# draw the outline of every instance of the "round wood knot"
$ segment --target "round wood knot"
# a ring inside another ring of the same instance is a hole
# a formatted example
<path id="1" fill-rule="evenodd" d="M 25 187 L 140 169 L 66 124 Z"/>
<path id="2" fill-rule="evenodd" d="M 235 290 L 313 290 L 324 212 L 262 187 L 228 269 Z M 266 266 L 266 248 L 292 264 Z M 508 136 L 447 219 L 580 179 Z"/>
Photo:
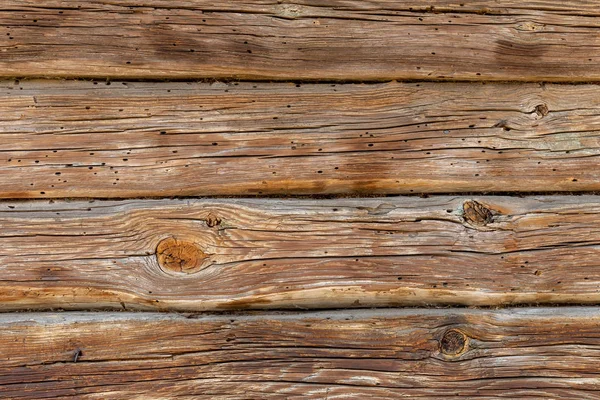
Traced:
<path id="1" fill-rule="evenodd" d="M 204 260 L 208 257 L 195 243 L 176 239 L 171 237 L 163 240 L 157 245 L 156 253 L 159 265 L 164 271 L 192 274 L 202 269 Z"/>
<path id="2" fill-rule="evenodd" d="M 465 221 L 473 225 L 485 225 L 491 223 L 493 220 L 493 215 L 489 208 L 482 204 L 473 200 L 469 200 L 471 201 L 466 201 L 463 205 L 463 217 Z"/>
<path id="3" fill-rule="evenodd" d="M 455 356 L 463 353 L 466 349 L 468 340 L 466 335 L 461 332 L 457 330 L 451 329 L 451 330 L 446 331 L 440 342 L 440 350 L 443 354 L 451 356 Z"/>
<path id="4" fill-rule="evenodd" d="M 536 106 L 535 109 L 536 115 L 537 113 L 539 117 L 543 117 L 547 115 L 549 112 L 548 106 L 545 104 L 540 104 Z"/>
<path id="5" fill-rule="evenodd" d="M 206 220 L 205 221 L 207 226 L 211 228 L 215 227 L 221 224 L 221 219 L 212 213 L 210 213 L 206 218 Z"/>

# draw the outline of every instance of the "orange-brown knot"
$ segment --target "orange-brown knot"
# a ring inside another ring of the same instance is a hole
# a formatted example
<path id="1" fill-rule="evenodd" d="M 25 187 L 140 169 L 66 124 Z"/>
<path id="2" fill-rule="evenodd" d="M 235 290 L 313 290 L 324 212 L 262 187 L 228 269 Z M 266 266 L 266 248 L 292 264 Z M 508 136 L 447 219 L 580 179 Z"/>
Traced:
<path id="1" fill-rule="evenodd" d="M 463 217 L 465 221 L 473 225 L 487 225 L 493 221 L 493 215 L 490 209 L 484 205 L 474 200 L 468 200 L 463 205 Z"/>
<path id="2" fill-rule="evenodd" d="M 211 228 L 215 227 L 221 224 L 221 219 L 212 213 L 209 213 L 205 221 L 207 226 Z"/>
<path id="3" fill-rule="evenodd" d="M 467 348 L 468 343 L 468 339 L 466 335 L 459 331 L 454 329 L 452 329 L 445 332 L 439 343 L 440 351 L 442 353 L 449 356 L 456 356 L 461 354 L 465 352 Z"/>
<path id="4" fill-rule="evenodd" d="M 158 244 L 156 251 L 159 266 L 165 271 L 191 274 L 197 272 L 203 268 L 204 261 L 208 256 L 195 243 L 170 237 L 163 240 Z"/>

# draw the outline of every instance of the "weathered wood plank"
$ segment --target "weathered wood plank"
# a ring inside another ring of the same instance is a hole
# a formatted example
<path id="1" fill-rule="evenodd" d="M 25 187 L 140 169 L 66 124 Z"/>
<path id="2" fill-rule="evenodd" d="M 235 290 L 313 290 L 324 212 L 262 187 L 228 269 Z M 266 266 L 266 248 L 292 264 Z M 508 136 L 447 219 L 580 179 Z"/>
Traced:
<path id="1" fill-rule="evenodd" d="M 66 1 L 6 0 L 0 7 L 0 77 L 37 77 L 202 78 L 353 80 L 423 79 L 586 81 L 600 80 L 600 38 L 597 33 L 600 22 L 597 4 L 593 1 L 566 1 L 559 4 L 549 1 L 521 2 L 516 0 L 455 2 L 438 0 L 430 2 L 379 0 L 310 0 L 287 2 L 273 0 L 223 1 L 104 0 Z"/>
<path id="2" fill-rule="evenodd" d="M 220 310 L 226 309 L 317 308 L 444 304 L 483 305 L 538 303 L 600 303 L 600 273 L 598 251 L 600 240 L 600 200 L 594 196 L 523 197 L 459 197 L 310 200 L 141 200 L 116 202 L 0 202 L 0 310 L 63 308 L 67 309 Z"/>
<path id="3" fill-rule="evenodd" d="M 533 398 L 538 399 L 561 398 L 597 399 L 600 394 L 600 309 L 594 308 L 542 308 L 487 311 L 479 310 L 392 310 L 249 315 L 196 316 L 192 318 L 176 315 L 118 313 L 0 314 L 0 396 L 13 399 L 70 398 L 94 399 L 207 398 L 231 399 L 252 398 L 374 398 L 421 398 L 436 399 L 447 396 L 460 396 L 464 398 Z"/>
<path id="4" fill-rule="evenodd" d="M 226 84 L 113 82 L 109 87 L 102 82 L 4 81 L 0 86 L 0 198 L 71 197 L 121 198 L 147 196 L 286 195 L 292 194 L 535 191 L 575 191 L 600 190 L 600 97 L 597 85 L 479 84 L 457 83 L 392 83 L 372 85 L 309 85 L 244 83 Z"/>

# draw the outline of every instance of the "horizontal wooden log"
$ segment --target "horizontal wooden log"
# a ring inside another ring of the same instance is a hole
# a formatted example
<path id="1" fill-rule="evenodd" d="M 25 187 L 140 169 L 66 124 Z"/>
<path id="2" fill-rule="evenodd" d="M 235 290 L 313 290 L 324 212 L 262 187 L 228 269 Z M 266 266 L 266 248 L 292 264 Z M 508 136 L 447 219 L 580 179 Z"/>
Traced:
<path id="1" fill-rule="evenodd" d="M 487 311 L 477 310 L 391 310 L 289 314 L 190 316 L 130 313 L 0 314 L 0 396 L 13 399 L 68 398 L 94 399 L 203 398 L 235 399 L 260 398 L 316 399 L 357 398 L 441 398 L 447 396 L 469 398 L 533 398 L 538 399 L 561 398 L 597 399 L 600 391 L 600 332 L 600 309 L 594 308 L 542 308 Z"/>
<path id="2" fill-rule="evenodd" d="M 486 305 L 536 303 L 600 303 L 600 274 L 598 252 L 600 241 L 600 199 L 594 196 L 525 197 L 459 197 L 310 200 L 173 200 L 10 202 L 0 202 L 0 310 L 49 309 L 104 309 L 179 310 L 286 309 L 424 305 Z"/>
<path id="3" fill-rule="evenodd" d="M 291 2 L 271 0 L 228 1 L 188 0 L 88 0 L 84 1 L 50 0 L 41 4 L 35 0 L 5 0 L 0 7 L 0 77 L 36 77 L 203 78 L 346 80 L 435 79 L 550 81 L 591 81 L 600 79 L 600 38 L 597 33 L 600 22 L 597 4 L 593 1 L 538 1 L 525 3 L 514 0 L 461 2 L 438 0 L 429 2 L 380 0 L 300 0 Z"/>
<path id="4" fill-rule="evenodd" d="M 0 198 L 71 197 L 126 198 L 130 197 L 371 193 L 551 191 L 577 191 L 600 190 L 600 115 L 600 97 L 597 85 L 479 84 L 457 83 L 393 83 L 370 85 L 311 85 L 243 83 L 238 84 L 113 82 L 107 86 L 104 82 L 6 81 L 0 84 Z"/>

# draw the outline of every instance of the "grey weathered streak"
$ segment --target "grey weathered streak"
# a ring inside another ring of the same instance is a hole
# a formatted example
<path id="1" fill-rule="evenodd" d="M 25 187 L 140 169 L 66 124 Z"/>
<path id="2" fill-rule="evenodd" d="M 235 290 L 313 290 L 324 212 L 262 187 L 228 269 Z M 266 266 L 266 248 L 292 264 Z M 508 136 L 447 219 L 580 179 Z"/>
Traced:
<path id="1" fill-rule="evenodd" d="M 0 198 L 70 197 L 129 198 L 133 197 L 246 195 L 357 194 L 484 192 L 579 191 L 600 190 L 600 99 L 598 85 L 425 83 L 392 83 L 369 85 L 345 85 L 266 83 L 158 83 L 122 82 L 42 81 L 4 82 L 0 84 Z"/>
<path id="2" fill-rule="evenodd" d="M 70 1 L 5 0 L 0 7 L 0 77 L 79 77 L 143 79 L 166 78 L 190 79 L 199 78 L 346 80 L 435 79 L 548 81 L 590 81 L 600 79 L 600 41 L 597 3 L 593 1 L 547 1 L 525 2 L 513 0 L 455 2 L 451 1 L 333 0 L 278 1 L 274 0 L 223 1 L 103 0 Z"/>
<path id="3" fill-rule="evenodd" d="M 17 400 L 46 398 L 117 399 L 196 399 L 299 398 L 308 399 L 363 398 L 386 399 L 406 397 L 436 399 L 448 396 L 467 398 L 534 398 L 538 399 L 561 398 L 598 399 L 600 387 L 600 309 L 594 308 L 531 308 L 484 311 L 459 309 L 425 310 L 373 310 L 283 314 L 186 316 L 148 313 L 112 313 L 5 314 L 0 316 L 0 396 Z M 462 349 L 442 340 L 451 333 L 465 341 Z"/>
<path id="4" fill-rule="evenodd" d="M 600 303 L 600 202 L 596 196 L 500 197 L 456 197 L 305 200 L 246 199 L 208 200 L 52 201 L 0 202 L 0 310 L 49 309 L 116 309 L 171 310 L 288 309 L 456 304 L 481 305 L 548 303 Z"/>

